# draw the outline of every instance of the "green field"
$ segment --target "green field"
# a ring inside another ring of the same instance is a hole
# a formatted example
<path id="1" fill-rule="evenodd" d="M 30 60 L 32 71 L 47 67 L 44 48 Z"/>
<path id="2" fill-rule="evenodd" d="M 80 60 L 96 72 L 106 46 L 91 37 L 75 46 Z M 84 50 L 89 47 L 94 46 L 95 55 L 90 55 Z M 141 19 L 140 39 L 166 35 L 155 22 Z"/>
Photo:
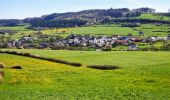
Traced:
<path id="1" fill-rule="evenodd" d="M 44 30 L 42 32 L 45 34 L 54 35 L 58 35 L 58 34 L 64 37 L 65 37 L 72 33 L 75 34 L 81 34 L 83 35 L 87 34 L 94 35 L 114 35 L 112 34 L 119 35 L 127 35 L 128 33 L 132 33 L 133 35 L 138 36 L 138 32 L 141 31 L 143 31 L 145 33 L 145 37 L 152 36 L 159 36 L 163 37 L 170 33 L 170 30 L 169 25 L 165 25 L 157 26 L 153 24 L 141 24 L 141 26 L 139 27 L 134 28 L 126 27 L 121 27 L 121 25 L 119 24 L 108 24 L 110 25 L 105 24 L 103 25 L 95 25 L 86 27 L 82 27 L 64 28 L 56 28 Z M 26 28 L 29 26 L 15 26 L 13 27 L 0 27 L 0 30 L 12 30 L 17 31 L 17 34 L 16 34 L 12 36 L 13 38 L 11 39 L 16 39 L 23 36 L 24 35 L 33 34 L 31 33 L 37 32 Z M 162 21 L 170 21 L 170 17 L 166 16 L 164 16 L 156 14 L 142 14 L 141 16 L 135 17 L 131 19 L 146 19 Z M 8 35 L 5 36 L 8 37 Z"/>
<path id="2" fill-rule="evenodd" d="M 156 26 L 157 25 L 147 24 L 143 24 L 139 27 L 132 28 L 128 27 L 121 27 L 120 25 L 116 24 L 112 24 L 110 25 L 98 25 L 86 27 L 81 27 L 69 28 L 53 29 L 45 30 L 41 31 L 45 34 L 54 35 L 59 35 L 65 37 L 66 37 L 71 34 L 69 33 L 77 34 L 86 35 L 84 34 L 95 35 L 128 35 L 126 34 L 131 33 L 135 36 L 138 36 L 139 31 L 143 31 L 145 34 L 144 38 L 145 37 L 152 36 L 158 36 L 163 37 L 167 36 L 170 32 L 170 29 L 168 25 Z M 14 27 L 0 27 L 0 30 L 13 30 L 17 31 L 17 33 L 11 36 L 12 35 L 5 35 L 5 37 L 12 37 L 12 39 L 17 39 L 22 36 L 35 33 L 36 31 L 31 30 L 27 29 L 26 30 L 26 26 L 18 26 Z M 64 29 L 65 33 L 63 34 L 62 32 Z"/>
<path id="3" fill-rule="evenodd" d="M 7 38 L 9 37 L 13 40 L 18 39 L 23 36 L 25 36 L 34 32 L 37 32 L 26 28 L 29 26 L 14 26 L 12 27 L 0 27 L 0 30 L 12 30 L 16 32 L 16 33 L 9 35 L 11 34 L 7 34 L 3 35 Z M 0 36 L 1 36 L 1 35 L 0 34 Z"/>
<path id="4" fill-rule="evenodd" d="M 159 36 L 163 37 L 170 33 L 170 29 L 168 25 L 157 26 L 152 24 L 143 24 L 139 27 L 134 28 L 126 27 L 122 27 L 119 25 L 114 24 L 110 25 L 100 25 L 85 27 L 70 28 L 56 29 L 47 30 L 43 31 L 43 33 L 48 34 L 52 34 L 56 32 L 56 31 L 58 32 L 62 32 L 60 31 L 65 30 L 66 32 L 66 34 L 64 34 L 60 33 L 61 36 L 68 36 L 70 32 L 71 33 L 75 34 L 79 34 L 86 35 L 84 34 L 97 35 L 128 35 L 126 34 L 131 33 L 135 36 L 138 36 L 139 31 L 143 31 L 145 33 L 145 37 L 152 36 Z"/>
<path id="5" fill-rule="evenodd" d="M 170 57 L 165 57 L 168 53 L 170 56 L 170 53 L 168 52 L 155 52 L 149 51 L 143 52 L 137 51 L 135 52 L 123 51 L 123 54 L 122 51 L 118 51 L 114 52 L 115 51 L 109 52 L 105 52 L 87 51 L 78 51 L 60 50 L 43 50 L 21 49 L 2 49 L 4 50 L 8 50 L 22 52 L 26 52 L 37 55 L 45 57 L 54 58 L 56 58 L 69 61 L 75 62 L 79 62 L 85 65 L 96 65 L 94 64 L 103 65 L 116 65 L 124 67 L 131 66 L 149 65 L 155 64 L 155 65 L 168 60 L 165 59 L 170 59 Z M 158 61 L 161 59 L 161 62 Z M 122 62 L 123 60 L 123 64 Z M 140 62 L 142 63 L 139 63 Z"/>
<path id="6" fill-rule="evenodd" d="M 85 65 L 94 64 L 109 64 L 116 65 L 120 66 L 120 69 L 107 71 L 101 70 L 91 69 L 83 67 L 78 68 L 70 66 L 64 65 L 36 59 L 18 56 L 6 54 L 0 54 L 0 61 L 8 66 L 19 65 L 23 66 L 23 70 L 5 69 L 6 76 L 4 82 L 0 86 L 0 99 L 3 100 L 13 99 L 17 100 L 19 99 L 30 100 L 45 99 L 43 100 L 56 99 L 60 100 L 63 99 L 84 99 L 100 99 L 104 100 L 113 99 L 122 99 L 126 100 L 139 99 L 160 100 L 164 99 L 166 100 L 170 98 L 170 63 L 170 52 L 106 52 L 82 51 L 84 52 L 76 51 L 61 51 L 39 50 L 17 50 L 24 52 L 31 52 L 32 54 L 36 54 L 47 57 L 58 58 L 66 60 L 80 62 Z"/>
<path id="7" fill-rule="evenodd" d="M 166 21 L 170 21 L 170 17 L 156 14 L 143 14 L 140 16 L 135 18 L 140 19 L 145 19 L 158 20 Z"/>

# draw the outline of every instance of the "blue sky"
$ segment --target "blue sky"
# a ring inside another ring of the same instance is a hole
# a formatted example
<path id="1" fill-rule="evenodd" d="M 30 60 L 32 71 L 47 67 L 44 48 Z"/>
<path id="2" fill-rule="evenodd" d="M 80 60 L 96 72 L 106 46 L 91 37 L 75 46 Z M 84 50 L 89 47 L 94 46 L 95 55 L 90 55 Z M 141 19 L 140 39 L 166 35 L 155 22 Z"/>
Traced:
<path id="1" fill-rule="evenodd" d="M 42 15 L 54 13 L 58 13 L 67 12 L 77 11 L 89 9 L 107 9 L 112 7 L 113 8 L 122 8 L 122 7 L 126 8 L 126 7 L 131 9 L 135 8 L 144 7 L 149 7 L 154 8 L 158 11 L 165 12 L 167 12 L 170 7 L 169 4 L 170 4 L 170 0 L 0 0 L 0 5 L 1 3 L 0 10 L 0 19 L 22 19 L 28 17 L 38 17 Z"/>

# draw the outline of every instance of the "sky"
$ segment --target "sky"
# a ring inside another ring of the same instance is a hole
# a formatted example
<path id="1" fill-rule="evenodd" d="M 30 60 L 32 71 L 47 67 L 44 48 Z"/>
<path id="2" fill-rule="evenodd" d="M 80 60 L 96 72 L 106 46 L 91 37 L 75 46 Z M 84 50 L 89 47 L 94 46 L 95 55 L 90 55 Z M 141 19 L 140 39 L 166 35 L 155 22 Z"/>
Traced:
<path id="1" fill-rule="evenodd" d="M 90 9 L 100 9 L 119 8 L 127 8 L 131 9 L 143 7 L 149 7 L 154 8 L 158 11 L 156 12 L 167 12 L 170 7 L 169 4 L 170 4 L 170 0 L 0 0 L 0 19 L 21 19 L 29 17 L 39 17 L 43 15 L 54 13 L 72 12 Z"/>

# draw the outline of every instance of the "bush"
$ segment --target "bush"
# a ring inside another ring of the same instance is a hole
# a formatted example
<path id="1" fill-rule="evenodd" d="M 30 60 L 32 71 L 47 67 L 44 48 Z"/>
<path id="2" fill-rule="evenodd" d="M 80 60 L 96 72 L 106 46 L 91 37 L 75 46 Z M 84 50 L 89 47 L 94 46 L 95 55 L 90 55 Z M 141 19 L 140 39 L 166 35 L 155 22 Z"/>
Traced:
<path id="1" fill-rule="evenodd" d="M 13 69 L 22 69 L 22 67 L 20 66 L 13 66 L 9 68 Z"/>
<path id="2" fill-rule="evenodd" d="M 119 66 L 106 65 L 90 65 L 86 67 L 96 69 L 104 70 L 108 70 L 119 69 Z"/>
<path id="3" fill-rule="evenodd" d="M 104 51 L 111 51 L 112 49 L 112 45 L 110 44 L 106 44 L 104 48 L 101 49 Z"/>
<path id="4" fill-rule="evenodd" d="M 5 65 L 0 63 L 0 68 L 5 68 Z"/>

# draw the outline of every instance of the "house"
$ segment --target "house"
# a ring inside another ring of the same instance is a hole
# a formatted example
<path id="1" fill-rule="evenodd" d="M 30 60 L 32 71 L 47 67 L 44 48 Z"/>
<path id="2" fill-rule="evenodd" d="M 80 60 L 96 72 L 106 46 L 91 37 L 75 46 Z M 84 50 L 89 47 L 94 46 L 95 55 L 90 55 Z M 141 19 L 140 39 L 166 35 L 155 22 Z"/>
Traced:
<path id="1" fill-rule="evenodd" d="M 64 39 L 60 41 L 63 43 L 66 44 L 68 43 L 68 40 Z"/>
<path id="2" fill-rule="evenodd" d="M 89 39 L 89 43 L 92 44 L 97 44 L 98 41 L 96 37 L 93 36 L 93 37 Z"/>
<path id="3" fill-rule="evenodd" d="M 154 42 L 157 40 L 156 37 L 150 37 L 150 39 L 153 43 Z"/>
<path id="4" fill-rule="evenodd" d="M 126 41 L 130 40 L 131 37 L 125 36 L 120 36 L 120 38 L 119 36 L 117 40 L 128 40 Z"/>
<path id="5" fill-rule="evenodd" d="M 117 35 L 113 35 L 112 38 L 112 40 L 117 40 L 119 36 Z"/>
<path id="6" fill-rule="evenodd" d="M 105 46 L 106 42 L 103 40 L 99 40 L 97 43 L 98 48 L 99 47 L 101 47 Z"/>
<path id="7" fill-rule="evenodd" d="M 3 47 L 4 44 L 0 42 L 0 48 Z"/>
<path id="8" fill-rule="evenodd" d="M 25 39 L 23 40 L 29 41 L 33 39 L 32 37 L 27 36 L 22 38 Z"/>
<path id="9" fill-rule="evenodd" d="M 73 34 L 69 35 L 67 38 L 69 46 L 70 45 L 79 45 L 80 44 L 82 40 L 82 36 Z"/>
<path id="10" fill-rule="evenodd" d="M 39 46 L 43 48 L 45 48 L 49 47 L 49 43 L 43 42 L 44 43 L 40 43 Z"/>
<path id="11" fill-rule="evenodd" d="M 116 40 L 115 44 L 116 43 L 118 45 L 122 45 L 126 46 L 130 44 L 129 43 L 128 40 Z"/>
<path id="12" fill-rule="evenodd" d="M 82 39 L 78 36 L 76 36 L 73 40 L 74 44 L 77 45 L 81 43 L 80 40 Z"/>
<path id="13" fill-rule="evenodd" d="M 138 50 L 139 48 L 137 44 L 131 44 L 128 49 L 129 50 Z"/>
<path id="14" fill-rule="evenodd" d="M 144 36 L 145 33 L 141 31 L 139 33 L 139 37 L 142 36 Z"/>
<path id="15" fill-rule="evenodd" d="M 135 37 L 131 38 L 130 37 L 130 41 L 135 42 L 140 42 L 144 39 L 138 38 L 133 38 Z"/>
<path id="16" fill-rule="evenodd" d="M 16 42 L 15 41 L 11 41 L 7 43 L 7 47 L 10 48 L 15 47 L 16 46 Z"/>
<path id="17" fill-rule="evenodd" d="M 116 40 L 112 40 L 111 43 L 113 45 L 117 44 L 116 43 Z"/>
<path id="18" fill-rule="evenodd" d="M 170 40 L 170 33 L 167 37 L 167 40 Z"/>

